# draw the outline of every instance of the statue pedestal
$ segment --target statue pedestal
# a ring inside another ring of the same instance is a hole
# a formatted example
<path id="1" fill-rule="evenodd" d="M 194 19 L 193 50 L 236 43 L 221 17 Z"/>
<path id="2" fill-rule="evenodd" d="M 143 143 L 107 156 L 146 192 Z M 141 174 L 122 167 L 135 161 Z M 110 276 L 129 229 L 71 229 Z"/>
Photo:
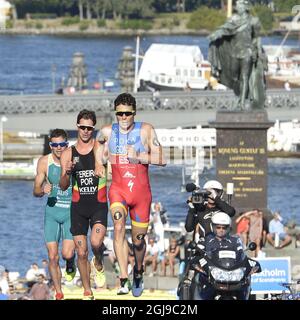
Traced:
<path id="1" fill-rule="evenodd" d="M 263 211 L 268 211 L 267 200 L 267 176 L 268 172 L 267 153 L 267 129 L 274 124 L 268 120 L 267 112 L 263 110 L 257 111 L 219 111 L 216 115 L 216 121 L 210 122 L 210 126 L 217 129 L 216 160 L 216 179 L 221 182 L 225 191 L 227 183 L 234 183 L 234 194 L 232 198 L 232 204 L 235 208 L 237 213 L 259 208 Z"/>

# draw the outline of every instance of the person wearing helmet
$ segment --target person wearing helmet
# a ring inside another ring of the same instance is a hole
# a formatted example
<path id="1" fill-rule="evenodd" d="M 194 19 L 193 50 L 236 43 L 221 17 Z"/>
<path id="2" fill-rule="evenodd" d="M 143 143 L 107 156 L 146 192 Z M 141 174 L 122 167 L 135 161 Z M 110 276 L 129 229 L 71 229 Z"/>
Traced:
<path id="1" fill-rule="evenodd" d="M 206 252 L 211 252 L 219 248 L 224 249 L 230 249 L 241 253 L 239 254 L 243 254 L 243 245 L 240 237 L 229 234 L 230 230 L 231 223 L 231 219 L 227 213 L 223 212 L 219 211 L 219 212 L 214 213 L 211 219 L 213 231 L 213 233 L 206 237 L 205 242 L 205 248 Z"/>
<path id="2" fill-rule="evenodd" d="M 213 232 L 198 242 L 197 247 L 202 250 L 192 258 L 191 263 L 192 268 L 199 271 L 198 276 L 198 291 L 195 296 L 200 300 L 212 300 L 215 298 L 216 290 L 206 272 L 203 268 L 207 262 L 208 258 L 217 267 L 223 269 L 225 265 L 229 266 L 228 261 L 236 258 L 236 266 L 238 266 L 239 261 L 243 261 L 246 257 L 242 242 L 239 236 L 230 234 L 231 219 L 227 213 L 219 211 L 212 214 L 211 221 Z M 238 300 L 246 300 L 249 293 L 249 286 L 242 286 L 238 294 Z M 250 270 L 252 267 L 249 263 L 245 262 L 245 266 L 249 266 Z"/>
<path id="3" fill-rule="evenodd" d="M 209 192 L 208 199 L 200 203 L 193 203 L 189 200 L 189 208 L 188 213 L 186 218 L 185 227 L 188 232 L 194 231 L 194 240 L 198 241 L 197 237 L 203 238 L 213 233 L 212 222 L 211 220 L 213 213 L 221 211 L 231 217 L 235 216 L 235 210 L 232 206 L 225 202 L 222 198 L 223 192 L 223 188 L 221 183 L 215 180 L 209 180 L 204 184 L 203 188 Z"/>
<path id="4" fill-rule="evenodd" d="M 222 239 L 229 233 L 231 223 L 231 219 L 226 213 L 222 212 L 218 212 L 213 215 L 211 220 L 212 222 L 213 231 L 216 237 L 221 240 Z"/>

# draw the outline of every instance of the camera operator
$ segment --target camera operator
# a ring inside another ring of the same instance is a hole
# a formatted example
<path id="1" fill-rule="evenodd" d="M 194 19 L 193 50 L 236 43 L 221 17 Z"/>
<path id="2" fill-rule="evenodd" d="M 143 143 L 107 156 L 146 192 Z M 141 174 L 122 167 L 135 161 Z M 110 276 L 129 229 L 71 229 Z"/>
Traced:
<path id="1" fill-rule="evenodd" d="M 193 197 L 187 201 L 189 206 L 189 210 L 186 218 L 185 227 L 187 232 L 195 231 L 193 237 L 196 242 L 198 241 L 197 236 L 198 232 L 199 238 L 203 238 L 209 235 L 209 234 L 213 234 L 213 230 L 211 218 L 213 213 L 220 211 L 224 212 L 232 218 L 235 214 L 235 209 L 223 200 L 222 201 L 223 189 L 221 183 L 215 180 L 210 180 L 204 184 L 203 188 L 206 192 L 204 195 L 202 202 L 198 203 L 194 201 Z M 192 195 L 197 194 L 197 191 L 194 191 Z"/>

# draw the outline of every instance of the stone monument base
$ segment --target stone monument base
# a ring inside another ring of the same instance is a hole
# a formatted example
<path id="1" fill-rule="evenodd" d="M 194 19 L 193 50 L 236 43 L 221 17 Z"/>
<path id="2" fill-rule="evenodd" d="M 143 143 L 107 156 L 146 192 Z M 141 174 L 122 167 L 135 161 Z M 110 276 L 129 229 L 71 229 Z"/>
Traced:
<path id="1" fill-rule="evenodd" d="M 267 183 L 268 174 L 267 151 L 267 130 L 274 124 L 268 120 L 268 113 L 264 110 L 256 110 L 254 111 L 218 111 L 216 115 L 216 121 L 210 122 L 210 126 L 217 129 L 216 152 L 216 178 L 223 184 L 225 191 L 227 183 L 234 183 L 234 194 L 232 198 L 232 204 L 236 209 L 237 214 L 257 208 L 268 213 L 267 196 Z"/>

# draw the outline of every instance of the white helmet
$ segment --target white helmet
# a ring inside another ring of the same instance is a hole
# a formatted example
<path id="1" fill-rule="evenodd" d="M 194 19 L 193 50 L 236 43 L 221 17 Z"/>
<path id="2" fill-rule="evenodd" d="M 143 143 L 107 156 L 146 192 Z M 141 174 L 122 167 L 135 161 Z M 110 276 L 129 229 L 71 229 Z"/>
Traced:
<path id="1" fill-rule="evenodd" d="M 221 183 L 216 180 L 210 180 L 208 181 L 204 184 L 203 189 L 209 190 L 207 189 L 212 189 L 216 190 L 219 197 L 222 197 L 223 191 L 223 187 Z"/>
<path id="2" fill-rule="evenodd" d="M 206 182 L 203 187 L 205 189 L 214 189 L 223 190 L 223 188 L 221 184 L 221 183 L 216 180 L 210 180 Z"/>
<path id="3" fill-rule="evenodd" d="M 230 226 L 231 224 L 231 219 L 228 214 L 227 214 L 223 212 L 219 211 L 214 214 L 213 215 L 211 219 L 212 223 L 216 225 L 226 225 Z"/>

